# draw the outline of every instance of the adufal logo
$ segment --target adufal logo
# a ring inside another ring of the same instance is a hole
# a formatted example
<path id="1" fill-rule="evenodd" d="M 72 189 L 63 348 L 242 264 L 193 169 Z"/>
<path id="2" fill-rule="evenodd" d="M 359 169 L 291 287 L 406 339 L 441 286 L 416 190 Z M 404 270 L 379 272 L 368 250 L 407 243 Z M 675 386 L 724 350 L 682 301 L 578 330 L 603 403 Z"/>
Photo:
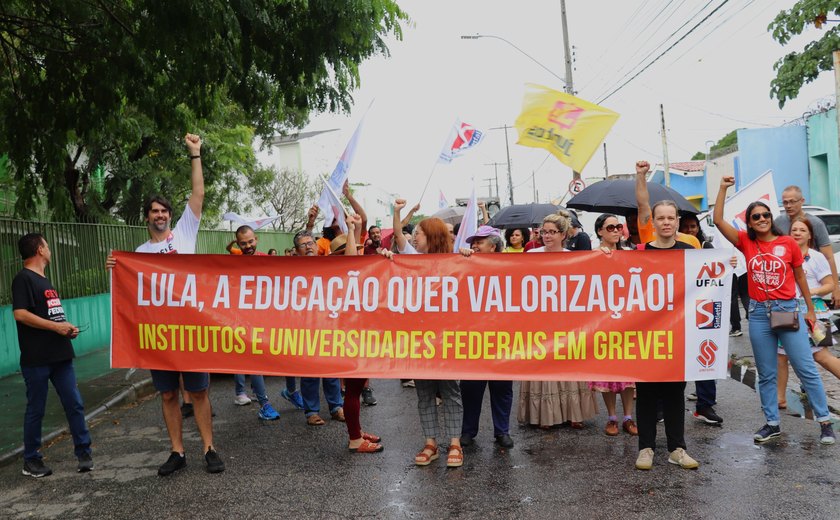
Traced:
<path id="1" fill-rule="evenodd" d="M 726 266 L 721 262 L 713 262 L 709 263 L 704 263 L 699 272 L 696 278 L 696 287 L 710 287 L 717 286 L 719 287 L 724 285 L 723 277 L 726 272 Z"/>
<path id="2" fill-rule="evenodd" d="M 699 348 L 700 355 L 697 358 L 697 360 L 703 368 L 710 368 L 715 364 L 718 347 L 712 340 L 706 339 L 701 342 Z"/>
<path id="3" fill-rule="evenodd" d="M 696 300 L 696 325 L 698 329 L 721 329 L 722 306 L 722 302 L 716 301 L 709 299 L 704 299 L 700 300 Z"/>

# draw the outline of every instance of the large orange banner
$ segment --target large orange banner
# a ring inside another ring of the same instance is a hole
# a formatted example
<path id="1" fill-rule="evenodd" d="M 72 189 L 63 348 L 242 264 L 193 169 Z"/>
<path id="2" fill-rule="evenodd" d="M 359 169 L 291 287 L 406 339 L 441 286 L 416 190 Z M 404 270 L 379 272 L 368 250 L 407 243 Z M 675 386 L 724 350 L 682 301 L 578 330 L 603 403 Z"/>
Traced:
<path id="1" fill-rule="evenodd" d="M 211 255 L 159 255 L 116 252 L 117 264 L 112 273 L 112 366 L 270 375 L 439 379 L 673 381 L 725 377 L 727 330 L 731 276 L 724 251 L 678 251 L 618 252 L 608 256 L 599 251 L 537 254 L 397 255 L 392 261 L 381 257 L 287 257 Z"/>

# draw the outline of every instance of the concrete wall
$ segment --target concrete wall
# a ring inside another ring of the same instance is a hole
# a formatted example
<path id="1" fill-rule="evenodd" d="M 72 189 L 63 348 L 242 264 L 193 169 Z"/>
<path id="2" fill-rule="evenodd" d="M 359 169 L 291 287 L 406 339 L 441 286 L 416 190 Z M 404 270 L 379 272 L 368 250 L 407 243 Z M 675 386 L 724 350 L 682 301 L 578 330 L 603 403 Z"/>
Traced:
<path id="1" fill-rule="evenodd" d="M 61 300 L 69 321 L 78 327 L 85 329 L 72 343 L 77 356 L 106 347 L 110 346 L 110 294 L 101 294 L 92 296 Z M 0 378 L 19 371 L 20 352 L 17 334 L 16 323 L 14 319 L 11 304 L 0 307 L 0 370 Z"/>
<path id="2" fill-rule="evenodd" d="M 702 211 L 708 209 L 706 186 L 705 180 L 702 172 L 695 172 L 687 173 L 674 170 L 670 171 L 670 187 L 682 195 L 698 209 Z M 650 181 L 661 185 L 665 185 L 664 175 L 664 171 L 660 169 L 655 172 Z"/>
<path id="3" fill-rule="evenodd" d="M 781 193 L 787 185 L 796 185 L 800 187 L 807 200 L 811 200 L 809 177 L 809 160 L 806 128 L 802 126 L 787 126 L 785 127 L 758 129 L 743 129 L 737 131 L 740 164 L 737 186 L 742 186 L 752 181 L 768 170 L 772 170 L 776 191 L 777 201 L 781 201 Z"/>
<path id="4" fill-rule="evenodd" d="M 830 208 L 836 210 L 840 210 L 840 155 L 838 151 L 838 136 L 836 112 L 836 107 L 826 112 L 809 117 L 807 121 L 808 149 L 810 172 L 809 189 L 811 196 L 806 198 L 806 203 Z"/>
<path id="5" fill-rule="evenodd" d="M 737 174 L 739 163 L 738 152 L 734 152 L 723 156 L 714 158 L 706 163 L 706 174 L 705 178 L 707 194 L 707 205 L 713 202 L 718 193 L 721 179 L 725 176 L 735 176 L 737 183 L 739 176 Z M 738 184 L 736 188 L 742 185 Z"/>

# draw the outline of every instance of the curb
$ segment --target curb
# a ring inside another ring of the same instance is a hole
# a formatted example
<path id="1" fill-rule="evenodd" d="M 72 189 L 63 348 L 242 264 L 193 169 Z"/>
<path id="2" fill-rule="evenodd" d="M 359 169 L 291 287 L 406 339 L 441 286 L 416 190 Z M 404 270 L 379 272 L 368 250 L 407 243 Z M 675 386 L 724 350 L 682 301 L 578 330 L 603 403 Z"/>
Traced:
<path id="1" fill-rule="evenodd" d="M 140 397 L 150 394 L 149 390 L 153 389 L 151 377 L 132 384 L 118 393 L 103 404 L 99 406 L 85 416 L 85 421 L 89 422 L 102 413 L 119 405 L 129 402 L 136 402 Z M 24 450 L 24 446 L 22 445 L 13 450 L 0 455 L 0 465 L 5 465 L 22 454 Z M 69 431 L 68 427 L 64 426 L 53 431 L 42 437 L 42 444 L 46 444 Z"/>

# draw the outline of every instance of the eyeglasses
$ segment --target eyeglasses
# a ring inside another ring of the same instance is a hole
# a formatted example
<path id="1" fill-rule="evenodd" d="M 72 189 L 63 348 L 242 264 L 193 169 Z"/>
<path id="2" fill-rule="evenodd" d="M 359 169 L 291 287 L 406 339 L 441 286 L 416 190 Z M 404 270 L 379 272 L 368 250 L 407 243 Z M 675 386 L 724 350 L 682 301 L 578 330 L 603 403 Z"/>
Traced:
<path id="1" fill-rule="evenodd" d="M 553 236 L 561 232 L 557 230 L 550 230 L 544 229 L 539 231 L 539 235 L 542 236 Z"/>
<path id="2" fill-rule="evenodd" d="M 611 224 L 604 226 L 604 229 L 608 232 L 621 231 L 624 229 L 624 225 L 620 223 L 618 224 Z"/>
<path id="3" fill-rule="evenodd" d="M 315 242 L 310 240 L 311 241 L 304 242 L 300 242 L 297 247 L 302 248 L 311 247 L 315 247 L 316 243 Z"/>
<path id="4" fill-rule="evenodd" d="M 763 219 L 770 220 L 772 219 L 772 213 L 768 211 L 769 212 L 755 213 L 751 214 L 750 218 L 754 221 L 758 221 L 763 218 Z"/>
<path id="5" fill-rule="evenodd" d="M 782 200 L 782 204 L 784 207 L 791 206 L 801 201 L 803 199 L 801 198 L 793 200 Z"/>

